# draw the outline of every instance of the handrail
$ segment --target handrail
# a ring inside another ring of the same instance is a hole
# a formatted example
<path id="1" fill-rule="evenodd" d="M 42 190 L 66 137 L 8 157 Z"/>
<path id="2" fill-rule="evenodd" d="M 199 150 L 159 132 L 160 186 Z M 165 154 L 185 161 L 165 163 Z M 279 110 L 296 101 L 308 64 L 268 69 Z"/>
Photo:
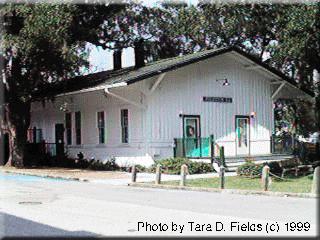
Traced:
<path id="1" fill-rule="evenodd" d="M 204 137 L 186 138 L 174 138 L 173 152 L 173 156 L 176 157 L 199 158 L 210 158 L 212 164 L 216 160 L 220 166 L 225 166 L 225 160 L 224 147 L 216 143 L 214 139 L 214 135 L 210 135 L 210 137 L 202 138 Z"/>
<path id="2" fill-rule="evenodd" d="M 39 153 L 44 154 L 48 154 L 51 156 L 57 156 L 57 151 L 58 147 L 60 147 L 64 148 L 64 144 L 62 143 L 51 143 L 45 142 L 45 140 L 40 141 L 42 142 L 36 143 L 28 143 L 26 144 L 27 148 L 31 149 L 35 149 L 30 151 L 35 151 L 35 150 Z"/>
<path id="3" fill-rule="evenodd" d="M 209 137 L 202 137 L 180 138 L 174 138 L 174 144 L 173 149 L 174 157 L 178 157 L 197 158 L 211 158 L 211 151 L 213 140 L 213 135 Z"/>

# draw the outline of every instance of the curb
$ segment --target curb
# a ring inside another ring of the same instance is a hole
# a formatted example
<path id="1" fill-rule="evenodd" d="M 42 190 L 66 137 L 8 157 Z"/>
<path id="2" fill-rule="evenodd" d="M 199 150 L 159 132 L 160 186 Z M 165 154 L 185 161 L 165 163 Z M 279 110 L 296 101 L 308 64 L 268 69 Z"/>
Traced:
<path id="1" fill-rule="evenodd" d="M 309 198 L 319 198 L 320 196 L 320 195 L 309 193 L 301 193 L 279 192 L 270 192 L 251 190 L 228 189 L 210 188 L 194 187 L 180 186 L 166 185 L 146 183 L 130 183 L 127 185 L 133 187 L 154 188 L 160 189 L 175 190 L 179 190 L 194 191 L 205 192 L 226 193 L 232 194 L 249 195 L 260 195 L 267 196 L 288 197 Z"/>
<path id="2" fill-rule="evenodd" d="M 40 174 L 30 173 L 8 170 L 0 170 L 2 172 L 14 174 L 18 174 L 23 175 L 32 176 L 45 178 L 60 179 L 65 180 L 78 181 L 85 182 L 89 182 L 89 180 L 87 179 L 81 178 L 65 177 L 50 175 Z"/>

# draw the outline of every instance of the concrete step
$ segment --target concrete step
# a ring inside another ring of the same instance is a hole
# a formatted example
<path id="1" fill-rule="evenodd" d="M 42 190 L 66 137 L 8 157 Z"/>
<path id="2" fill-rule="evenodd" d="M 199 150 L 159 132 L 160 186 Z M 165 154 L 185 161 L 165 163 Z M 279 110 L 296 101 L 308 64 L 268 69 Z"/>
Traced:
<path id="1" fill-rule="evenodd" d="M 239 166 L 244 164 L 247 161 L 243 160 L 238 160 L 240 161 L 234 161 L 230 162 L 226 161 L 226 167 L 228 172 L 232 172 L 236 171 L 236 170 Z M 274 162 L 286 160 L 291 158 L 294 156 L 287 155 L 289 156 L 284 156 L 281 158 L 268 158 L 270 159 L 264 158 L 253 161 L 257 164 L 259 164 L 267 162 Z"/>
<path id="2" fill-rule="evenodd" d="M 247 158 L 248 159 L 252 159 L 257 162 L 264 161 L 274 160 L 274 161 L 286 159 L 289 159 L 293 157 L 293 155 L 283 154 L 275 154 L 271 155 L 271 154 L 269 155 L 256 156 L 246 157 L 226 157 L 226 160 L 224 160 L 228 163 L 232 163 L 245 162 Z"/>

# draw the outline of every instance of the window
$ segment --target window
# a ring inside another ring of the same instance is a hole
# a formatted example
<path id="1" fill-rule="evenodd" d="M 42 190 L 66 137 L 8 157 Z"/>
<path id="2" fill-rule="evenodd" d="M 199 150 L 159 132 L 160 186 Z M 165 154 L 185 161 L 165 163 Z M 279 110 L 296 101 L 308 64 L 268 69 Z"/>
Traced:
<path id="1" fill-rule="evenodd" d="M 36 135 L 35 133 L 36 137 L 35 136 L 36 143 L 41 143 L 43 140 L 42 129 L 36 129 Z"/>
<path id="2" fill-rule="evenodd" d="M 99 144 L 104 144 L 105 142 L 105 118 L 103 110 L 102 112 L 98 112 L 97 115 L 97 120 L 98 132 L 99 140 Z"/>
<path id="3" fill-rule="evenodd" d="M 183 137 L 186 138 L 199 138 L 200 136 L 200 116 L 194 116 L 190 115 L 190 116 L 187 115 L 183 117 L 183 124 L 184 128 Z"/>
<path id="4" fill-rule="evenodd" d="M 128 136 L 129 138 L 128 133 L 128 109 L 122 109 L 121 112 L 121 135 L 122 143 L 128 143 Z"/>
<path id="5" fill-rule="evenodd" d="M 81 112 L 79 111 L 77 112 L 75 112 L 75 123 L 76 139 L 76 144 L 79 145 L 81 144 Z"/>
<path id="6" fill-rule="evenodd" d="M 43 140 L 42 129 L 37 129 L 35 126 L 34 128 L 28 129 L 27 140 L 28 142 L 33 143 L 41 143 Z"/>
<path id="7" fill-rule="evenodd" d="M 66 137 L 67 145 L 72 145 L 72 120 L 71 115 L 72 117 L 71 113 L 66 113 L 65 116 L 66 133 Z"/>
<path id="8" fill-rule="evenodd" d="M 204 152 L 202 151 L 202 147 L 200 133 L 200 116 L 198 115 L 183 115 L 183 139 L 184 137 L 183 144 L 183 151 L 186 157 L 191 157 L 195 156 L 195 154 L 199 156 L 199 157 L 203 156 Z"/>

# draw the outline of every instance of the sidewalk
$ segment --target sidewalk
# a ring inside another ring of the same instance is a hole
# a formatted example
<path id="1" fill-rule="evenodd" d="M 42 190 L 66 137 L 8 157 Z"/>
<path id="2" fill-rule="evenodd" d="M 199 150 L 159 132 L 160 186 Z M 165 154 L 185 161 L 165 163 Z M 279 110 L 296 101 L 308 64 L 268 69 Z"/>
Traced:
<path id="1" fill-rule="evenodd" d="M 78 169 L 56 168 L 29 168 L 19 169 L 12 167 L 0 167 L 0 172 L 4 172 L 14 174 L 22 174 L 43 177 L 59 178 L 75 180 L 82 181 L 86 181 L 96 183 L 100 183 L 112 185 L 128 185 L 131 181 L 131 173 L 126 172 L 114 171 L 98 171 Z M 137 182 L 153 182 L 155 179 L 155 173 L 137 173 Z M 204 174 L 195 174 L 186 176 L 189 179 L 197 179 L 202 178 L 219 177 L 218 173 L 208 173 Z M 172 181 L 180 179 L 180 175 L 161 174 L 161 181 Z M 224 176 L 233 176 L 237 174 L 233 172 L 227 172 Z"/>
<path id="2" fill-rule="evenodd" d="M 115 171 L 99 171 L 80 169 L 58 168 L 54 167 L 50 168 L 46 167 L 32 168 L 22 168 L 6 167 L 0 166 L 0 172 L 3 172 L 15 174 L 22 174 L 43 177 L 60 178 L 73 180 L 86 181 L 91 181 L 97 179 L 101 180 L 108 179 L 120 179 L 129 178 L 129 174 L 125 172 Z"/>

